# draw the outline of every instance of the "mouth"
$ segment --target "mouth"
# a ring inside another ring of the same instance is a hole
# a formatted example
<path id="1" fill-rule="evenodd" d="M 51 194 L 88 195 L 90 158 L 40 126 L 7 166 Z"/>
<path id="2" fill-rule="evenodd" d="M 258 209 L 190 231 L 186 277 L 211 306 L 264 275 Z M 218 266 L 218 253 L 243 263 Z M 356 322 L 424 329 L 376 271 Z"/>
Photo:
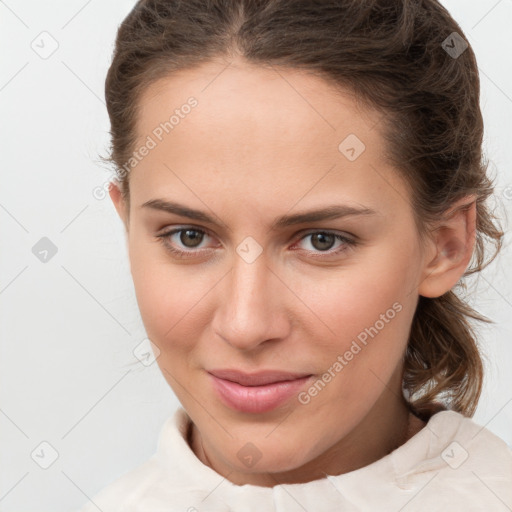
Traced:
<path id="1" fill-rule="evenodd" d="M 249 374 L 234 370 L 213 370 L 208 372 L 214 389 L 221 400 L 225 405 L 237 411 L 249 413 L 263 413 L 274 409 L 282 405 L 298 394 L 303 387 L 312 379 L 312 374 L 303 374 L 270 370 Z"/>

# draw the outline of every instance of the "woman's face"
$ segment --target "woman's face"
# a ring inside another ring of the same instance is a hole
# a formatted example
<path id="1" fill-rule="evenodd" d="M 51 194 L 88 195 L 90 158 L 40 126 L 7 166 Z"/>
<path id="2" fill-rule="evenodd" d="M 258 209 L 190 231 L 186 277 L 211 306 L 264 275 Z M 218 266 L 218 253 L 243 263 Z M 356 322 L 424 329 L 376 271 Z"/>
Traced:
<path id="1" fill-rule="evenodd" d="M 406 186 L 385 160 L 378 113 L 358 109 L 351 95 L 336 93 L 324 80 L 298 71 L 266 69 L 237 62 L 230 65 L 211 63 L 157 82 L 141 97 L 138 125 L 138 163 L 131 171 L 128 235 L 129 255 L 138 304 L 147 334 L 161 352 L 157 360 L 164 376 L 192 419 L 206 455 L 218 471 L 231 474 L 231 481 L 259 483 L 258 474 L 277 473 L 308 479 L 308 469 L 324 458 L 342 451 L 347 458 L 380 441 L 378 430 L 392 429 L 394 415 L 404 407 L 401 392 L 401 362 L 418 296 L 418 288 L 425 276 L 424 261 Z M 268 369 L 313 377 L 286 385 L 251 388 L 227 384 L 224 397 L 210 371 L 232 368 L 250 375 Z M 116 196 L 119 214 L 128 216 Z"/>

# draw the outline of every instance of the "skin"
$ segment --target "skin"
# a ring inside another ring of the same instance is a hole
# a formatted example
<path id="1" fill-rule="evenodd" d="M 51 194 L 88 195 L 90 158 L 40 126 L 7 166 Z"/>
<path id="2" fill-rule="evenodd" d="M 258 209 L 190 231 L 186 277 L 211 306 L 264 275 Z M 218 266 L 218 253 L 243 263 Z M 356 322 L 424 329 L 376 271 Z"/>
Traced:
<path id="1" fill-rule="evenodd" d="M 396 171 L 383 159 L 384 143 L 379 130 L 380 113 L 359 107 L 350 93 L 337 91 L 320 78 L 300 71 L 258 67 L 236 59 L 230 63 L 215 61 L 161 80 L 147 88 L 140 100 L 141 109 L 136 128 L 140 143 L 192 95 L 199 103 L 131 172 L 129 203 L 125 202 L 115 182 L 110 189 L 110 196 L 125 226 L 131 269 L 139 308 L 149 338 L 161 350 L 157 361 L 164 376 L 193 421 L 190 445 L 200 460 L 234 483 L 272 486 L 282 483 L 301 483 L 354 470 L 386 456 L 425 425 L 409 412 L 401 392 L 402 360 L 419 295 L 436 297 L 453 288 L 467 267 L 474 246 L 475 198 L 467 197 L 436 225 L 428 238 L 420 238 L 414 220 L 410 192 Z M 260 414 L 238 412 L 224 405 L 216 394 L 206 370 L 232 367 L 249 372 L 267 368 L 310 373 L 319 379 L 365 328 L 372 326 L 396 302 L 402 308 L 307 405 L 294 398 L 272 411 Z M 307 222 L 272 231 L 272 223 L 281 216 L 321 208 L 330 204 L 372 209 L 374 214 Z M 213 216 L 217 225 L 142 206 L 151 199 L 174 201 Z M 198 247 L 184 232 L 168 236 L 168 244 L 192 255 L 181 259 L 173 255 L 156 235 L 172 228 L 197 229 L 205 233 Z M 349 161 L 337 148 L 349 134 L 355 134 L 367 147 L 355 161 Z M 250 235 L 263 250 L 251 264 L 244 260 L 235 249 Z M 236 453 L 250 441 L 262 457 L 250 468 L 239 459 Z M 354 246 L 337 240 L 323 246 L 313 236 L 324 229 L 358 241 Z"/>

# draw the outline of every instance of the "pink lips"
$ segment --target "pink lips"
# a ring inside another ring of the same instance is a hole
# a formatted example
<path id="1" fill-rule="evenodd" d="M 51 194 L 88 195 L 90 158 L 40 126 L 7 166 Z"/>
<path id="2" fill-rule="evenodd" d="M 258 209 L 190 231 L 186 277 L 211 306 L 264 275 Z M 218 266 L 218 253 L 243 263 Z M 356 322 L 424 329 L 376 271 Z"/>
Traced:
<path id="1" fill-rule="evenodd" d="M 213 386 L 224 403 L 228 406 L 241 412 L 256 413 L 263 413 L 276 408 L 300 391 L 312 375 L 300 374 L 268 370 L 252 374 L 248 374 L 234 370 L 213 370 L 208 372 L 212 379 Z"/>

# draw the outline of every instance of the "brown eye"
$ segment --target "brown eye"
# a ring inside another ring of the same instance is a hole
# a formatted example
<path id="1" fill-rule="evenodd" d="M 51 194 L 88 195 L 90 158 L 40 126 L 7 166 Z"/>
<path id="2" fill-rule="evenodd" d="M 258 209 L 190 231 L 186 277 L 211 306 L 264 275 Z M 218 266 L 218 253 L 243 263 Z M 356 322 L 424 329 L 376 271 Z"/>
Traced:
<path id="1" fill-rule="evenodd" d="M 311 255 L 311 257 L 329 257 L 338 255 L 350 248 L 354 247 L 358 244 L 355 240 L 339 233 L 327 231 L 312 231 L 305 234 L 299 241 L 299 247 Z"/>
<path id="2" fill-rule="evenodd" d="M 180 257 L 192 257 L 198 254 L 202 249 L 203 251 L 207 248 L 199 246 L 205 241 L 205 238 L 211 238 L 205 231 L 191 227 L 187 228 L 183 228 L 175 229 L 156 235 L 157 239 L 159 239 L 170 252 Z"/>
<path id="3" fill-rule="evenodd" d="M 311 243 L 314 248 L 318 250 L 323 251 L 331 249 L 334 244 L 336 237 L 332 234 L 320 232 L 309 235 L 311 238 Z"/>
<path id="4" fill-rule="evenodd" d="M 197 247 L 202 241 L 205 234 L 197 230 L 191 229 L 187 229 L 185 230 L 181 230 L 180 238 L 180 242 L 186 247 L 193 248 Z"/>

